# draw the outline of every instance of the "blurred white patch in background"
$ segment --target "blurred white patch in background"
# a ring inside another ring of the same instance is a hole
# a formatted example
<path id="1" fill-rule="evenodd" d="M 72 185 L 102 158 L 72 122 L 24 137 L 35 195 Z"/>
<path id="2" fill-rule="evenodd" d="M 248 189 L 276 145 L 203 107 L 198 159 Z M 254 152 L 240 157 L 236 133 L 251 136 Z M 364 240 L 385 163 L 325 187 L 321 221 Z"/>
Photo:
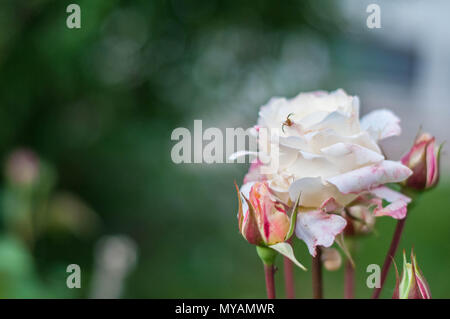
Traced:
<path id="1" fill-rule="evenodd" d="M 135 267 L 137 260 L 137 247 L 135 242 L 130 238 L 124 235 L 115 235 L 101 238 L 98 243 L 95 252 L 95 267 L 93 275 L 90 298 L 115 299 L 121 297 L 126 277 Z"/>
<path id="2" fill-rule="evenodd" d="M 361 96 L 363 105 L 371 109 L 385 106 L 394 109 L 402 119 L 403 133 L 399 143 L 389 143 L 387 153 L 398 159 L 401 154 L 411 143 L 420 125 L 427 131 L 436 136 L 440 142 L 450 139 L 450 131 L 446 122 L 450 116 L 450 21 L 448 17 L 450 10 L 450 1 L 440 0 L 427 1 L 423 0 L 413 1 L 402 0 L 394 1 L 385 0 L 373 1 L 369 0 L 357 1 L 346 0 L 339 3 L 343 15 L 347 21 L 345 29 L 360 46 L 370 43 L 370 51 L 379 53 L 373 61 L 373 76 L 353 77 L 355 93 Z M 377 3 L 381 9 L 382 29 L 368 29 L 365 23 L 367 16 L 365 9 L 370 3 Z M 450 164 L 444 153 L 441 163 L 444 169 L 449 170 Z M 383 59 L 387 60 L 384 67 L 378 67 Z M 405 76 L 399 76 L 403 71 Z M 365 114 L 369 109 L 363 109 Z"/>

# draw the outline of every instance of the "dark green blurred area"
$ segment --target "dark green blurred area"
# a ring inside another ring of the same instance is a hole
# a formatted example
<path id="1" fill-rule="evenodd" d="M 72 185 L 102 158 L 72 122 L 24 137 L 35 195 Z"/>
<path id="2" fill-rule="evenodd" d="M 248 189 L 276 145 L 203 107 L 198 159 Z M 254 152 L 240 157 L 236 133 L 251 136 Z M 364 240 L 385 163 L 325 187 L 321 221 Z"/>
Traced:
<path id="1" fill-rule="evenodd" d="M 244 164 L 176 165 L 170 159 L 172 129 L 192 126 L 193 119 L 204 119 L 204 125 L 223 127 L 249 127 L 255 122 L 258 107 L 274 95 L 293 95 L 300 91 L 339 88 L 352 71 L 345 72 L 346 58 L 341 55 L 339 25 L 345 24 L 336 12 L 333 1 L 181 1 L 119 1 L 105 0 L 65 1 L 0 1 L 0 150 L 4 171 L 1 182 L 0 298 L 91 297 L 97 283 L 93 280 L 98 266 L 96 255 L 99 240 L 108 235 L 124 235 L 134 242 L 137 252 L 137 261 L 124 278 L 122 298 L 241 298 L 264 297 L 263 271 L 254 249 L 238 233 L 236 219 L 237 204 L 233 181 L 241 181 L 247 169 Z M 448 214 L 450 184 L 444 181 L 437 189 L 425 195 L 408 221 L 401 248 L 415 247 L 419 263 L 435 297 L 450 298 Z M 358 267 L 357 297 L 369 297 L 371 292 L 365 285 L 367 264 L 382 263 L 395 225 L 395 220 L 380 218 L 377 227 L 378 235 L 362 239 L 355 257 Z M 342 297 L 342 271 L 325 274 L 325 297 Z M 78 30 L 66 28 L 66 7 L 71 2 L 81 6 L 82 28 Z M 81 265 L 82 289 L 68 289 L 66 267 L 72 263 Z M 296 270 L 298 297 L 311 297 L 310 274 Z M 310 258 L 303 243 L 297 241 L 296 254 L 308 267 Z M 26 158 L 17 165 L 19 172 L 30 170 L 32 175 L 20 176 L 10 154 L 17 151 Z M 395 281 L 392 273 L 383 295 L 389 298 Z M 331 76 L 316 77 L 325 65 L 334 69 Z M 277 277 L 280 296 L 283 289 L 281 272 Z M 296 65 L 298 49 L 305 64 Z M 22 182 L 30 176 L 34 176 L 32 183 Z M 281 50 L 286 40 L 293 45 Z"/>

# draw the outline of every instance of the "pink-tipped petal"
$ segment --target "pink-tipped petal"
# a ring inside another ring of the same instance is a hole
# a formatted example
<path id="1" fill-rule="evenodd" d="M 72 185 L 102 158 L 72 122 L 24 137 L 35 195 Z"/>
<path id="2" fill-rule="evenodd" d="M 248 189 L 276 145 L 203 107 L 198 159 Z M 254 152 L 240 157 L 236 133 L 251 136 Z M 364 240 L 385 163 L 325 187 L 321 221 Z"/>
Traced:
<path id="1" fill-rule="evenodd" d="M 392 203 L 392 202 L 401 201 L 408 203 L 412 202 L 411 201 L 411 198 L 401 193 L 389 188 L 389 187 L 384 186 L 380 186 L 380 187 L 374 189 L 370 191 L 372 194 L 376 196 Z"/>
<path id="2" fill-rule="evenodd" d="M 411 202 L 410 198 L 404 195 L 385 186 L 381 186 L 371 191 L 371 194 L 376 196 L 379 198 L 389 202 L 390 204 L 385 207 L 382 206 L 382 201 L 377 201 L 378 207 L 374 211 L 375 216 L 389 216 L 396 219 L 402 219 L 406 217 L 407 211 L 407 205 Z"/>
<path id="3" fill-rule="evenodd" d="M 412 148 L 411 148 L 409 152 L 402 157 L 401 162 L 405 165 L 409 167 L 414 166 L 419 162 L 421 161 L 424 155 L 426 147 L 428 143 L 428 140 L 423 138 L 419 141 L 416 141 Z"/>
<path id="4" fill-rule="evenodd" d="M 433 138 L 428 145 L 426 149 L 426 170 L 427 174 L 426 179 L 426 187 L 429 188 L 433 186 L 437 183 L 438 179 L 438 153 L 436 149 L 435 143 L 435 139 Z"/>
<path id="5" fill-rule="evenodd" d="M 260 245 L 264 243 L 264 241 L 261 232 L 260 232 L 258 219 L 254 208 L 248 199 L 244 197 L 244 199 L 247 203 L 248 207 L 248 211 L 244 217 L 242 228 L 242 234 L 247 241 L 252 244 L 256 245 Z"/>
<path id="6" fill-rule="evenodd" d="M 375 216 L 379 217 L 382 216 L 389 216 L 395 219 L 403 219 L 406 217 L 407 211 L 407 205 L 405 202 L 400 201 L 392 203 L 385 207 L 380 209 L 376 208 L 374 212 Z"/>
<path id="7" fill-rule="evenodd" d="M 335 211 L 340 210 L 344 207 L 338 203 L 333 197 L 331 197 L 329 198 L 323 202 L 320 208 L 322 211 L 327 212 L 331 212 Z"/>
<path id="8" fill-rule="evenodd" d="M 429 286 L 418 265 L 417 262 L 415 254 L 412 251 L 411 255 L 411 259 L 412 269 L 414 276 L 415 285 L 416 291 L 414 294 L 416 297 L 417 295 L 419 299 L 431 299 L 431 292 Z"/>
<path id="9" fill-rule="evenodd" d="M 406 257 L 405 250 L 403 253 L 403 270 L 400 283 L 398 285 L 398 278 L 395 292 L 393 298 L 397 297 L 401 299 L 431 299 L 431 292 L 425 278 L 422 273 L 417 263 L 415 254 L 412 250 L 411 255 L 411 263 L 407 263 Z"/>
<path id="10" fill-rule="evenodd" d="M 402 163 L 407 166 L 413 171 L 413 175 L 408 178 L 406 182 L 406 185 L 417 190 L 424 190 L 429 189 L 435 186 L 439 179 L 439 161 L 440 147 L 436 147 L 435 137 L 427 133 L 423 133 L 417 138 L 409 152 L 402 158 Z"/>
<path id="11" fill-rule="evenodd" d="M 412 174 L 412 171 L 407 167 L 398 162 L 386 160 L 379 164 L 364 167 L 336 176 L 328 179 L 328 182 L 335 185 L 342 193 L 347 194 L 352 193 L 356 194 L 376 187 L 383 184 L 403 181 Z"/>
<path id="12" fill-rule="evenodd" d="M 335 236 L 342 232 L 346 225 L 346 221 L 343 217 L 333 214 L 326 213 L 321 210 L 314 210 L 310 211 L 304 211 L 298 213 L 295 231 L 297 237 L 303 240 L 306 244 L 311 255 L 316 256 L 316 246 L 319 245 L 326 247 L 330 247 L 333 243 L 335 239 Z"/>
<path id="13" fill-rule="evenodd" d="M 249 201 L 254 210 L 259 230 L 265 244 L 268 245 L 274 244 L 279 242 L 283 242 L 289 230 L 290 224 L 290 220 L 286 213 L 284 206 L 280 203 L 276 202 L 268 187 L 267 183 L 261 182 L 257 182 L 251 187 Z"/>
<path id="14" fill-rule="evenodd" d="M 238 199 L 238 224 L 239 230 L 242 234 L 242 227 L 244 216 L 244 214 L 242 206 L 242 201 L 240 192 L 239 187 L 238 187 L 236 182 L 234 182 L 237 193 Z"/>

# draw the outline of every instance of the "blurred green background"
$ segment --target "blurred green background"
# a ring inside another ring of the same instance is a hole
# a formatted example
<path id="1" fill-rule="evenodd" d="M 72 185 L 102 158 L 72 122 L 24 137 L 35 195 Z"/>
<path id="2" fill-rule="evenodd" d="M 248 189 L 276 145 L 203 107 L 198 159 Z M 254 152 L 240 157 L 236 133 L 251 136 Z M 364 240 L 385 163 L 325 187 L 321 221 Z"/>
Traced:
<path id="1" fill-rule="evenodd" d="M 237 204 L 233 181 L 241 181 L 249 165 L 243 164 L 174 164 L 170 158 L 172 130 L 178 127 L 192 128 L 194 119 L 202 119 L 204 127 L 250 127 L 256 119 L 258 108 L 273 95 L 292 96 L 301 91 L 342 88 L 361 97 L 363 114 L 376 107 L 389 107 L 402 116 L 405 127 L 403 137 L 385 142 L 386 151 L 395 159 L 408 149 L 420 124 L 443 140 L 449 134 L 443 116 L 432 125 L 419 113 L 425 108 L 414 93 L 427 64 L 419 46 L 401 44 L 383 37 L 392 35 L 388 11 L 385 29 L 370 30 L 365 26 L 366 2 L 351 5 L 333 1 L 237 1 L 163 0 L 145 1 L 93 0 L 61 1 L 39 0 L 17 1 L 1 0 L 0 5 L 0 153 L 3 166 L 0 193 L 0 298 L 99 297 L 147 298 L 265 298 L 262 266 L 253 247 L 238 233 L 236 217 Z M 408 220 L 400 249 L 415 247 L 420 266 L 429 282 L 434 297 L 450 298 L 450 249 L 449 233 L 450 181 L 444 176 L 438 188 L 424 195 Z M 366 298 L 372 294 L 365 284 L 367 264 L 382 264 L 396 221 L 381 217 L 377 222 L 377 235 L 361 239 L 354 257 L 357 264 L 357 297 Z M 325 272 L 325 298 L 343 297 L 343 272 Z M 296 269 L 297 297 L 311 297 L 310 274 Z M 81 29 L 68 29 L 66 8 L 72 2 L 81 6 Z M 82 289 L 67 289 L 68 264 L 81 265 Z M 309 266 L 310 260 L 305 245 L 297 240 L 295 248 L 298 259 Z M 390 297 L 394 286 L 394 276 L 392 271 L 382 297 Z M 284 296 L 281 272 L 277 276 L 279 296 Z M 448 167 L 446 154 L 442 159 L 444 172 Z M 414 28 L 405 33 L 414 35 Z"/>

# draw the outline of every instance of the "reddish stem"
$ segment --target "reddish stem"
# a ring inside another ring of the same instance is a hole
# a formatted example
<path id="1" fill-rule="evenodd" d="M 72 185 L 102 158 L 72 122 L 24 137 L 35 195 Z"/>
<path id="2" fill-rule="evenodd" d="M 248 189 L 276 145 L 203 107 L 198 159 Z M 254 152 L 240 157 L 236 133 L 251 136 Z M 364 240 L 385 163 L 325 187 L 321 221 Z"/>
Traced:
<path id="1" fill-rule="evenodd" d="M 345 282 L 344 295 L 345 299 L 353 299 L 354 297 L 354 282 L 355 270 L 353 266 L 349 260 L 347 258 L 345 265 Z"/>
<path id="2" fill-rule="evenodd" d="M 272 265 L 268 265 L 264 264 L 265 278 L 266 283 L 266 287 L 267 295 L 268 299 L 275 299 L 275 284 L 274 279 L 275 267 Z"/>
<path id="3" fill-rule="evenodd" d="M 323 297 L 322 276 L 322 266 L 321 255 L 321 251 L 320 247 L 317 247 L 317 251 L 316 256 L 312 258 L 312 276 L 313 298 L 316 299 L 322 299 Z"/>
<path id="4" fill-rule="evenodd" d="M 392 261 L 395 256 L 401 237 L 406 219 L 406 217 L 403 219 L 398 221 L 396 227 L 387 255 L 386 255 L 381 274 L 380 283 L 380 287 L 375 289 L 371 299 L 378 299 L 388 274 Z"/>
<path id="5" fill-rule="evenodd" d="M 295 292 L 294 279 L 293 268 L 293 264 L 289 258 L 285 257 L 284 258 L 284 272 L 285 286 L 286 298 L 291 299 L 295 299 Z"/>

